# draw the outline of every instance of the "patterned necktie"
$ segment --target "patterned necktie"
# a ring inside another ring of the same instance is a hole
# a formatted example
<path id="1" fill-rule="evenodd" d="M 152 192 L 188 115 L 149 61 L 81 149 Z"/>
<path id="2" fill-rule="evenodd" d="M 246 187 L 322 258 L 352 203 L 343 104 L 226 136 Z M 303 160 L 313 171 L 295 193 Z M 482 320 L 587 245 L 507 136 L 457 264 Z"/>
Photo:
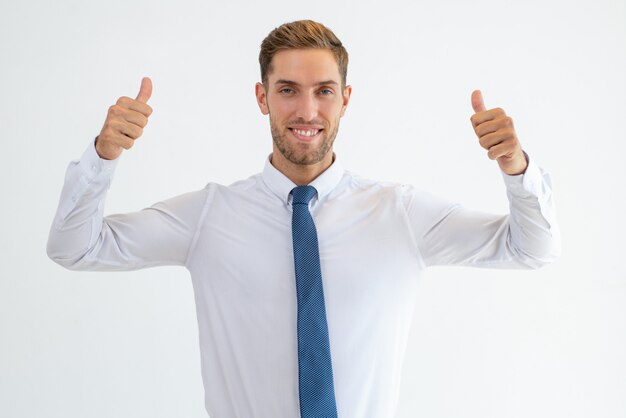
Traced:
<path id="1" fill-rule="evenodd" d="M 293 201 L 292 231 L 298 307 L 297 320 L 299 372 L 299 388 L 300 410 L 302 418 L 337 418 L 329 340 L 326 316 L 316 228 L 308 207 L 309 202 L 317 192 L 313 186 L 300 186 L 292 189 Z"/>

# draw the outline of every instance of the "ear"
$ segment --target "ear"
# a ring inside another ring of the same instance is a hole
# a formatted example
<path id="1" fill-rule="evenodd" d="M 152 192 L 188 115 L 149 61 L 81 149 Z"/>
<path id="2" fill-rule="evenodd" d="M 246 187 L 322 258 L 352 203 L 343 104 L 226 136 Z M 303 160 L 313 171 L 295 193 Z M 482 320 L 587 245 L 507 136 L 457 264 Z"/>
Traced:
<path id="1" fill-rule="evenodd" d="M 344 88 L 343 93 L 343 103 L 341 111 L 340 116 L 343 117 L 347 108 L 348 104 L 349 103 L 352 91 L 352 86 L 349 85 Z"/>
<path id="2" fill-rule="evenodd" d="M 267 104 L 267 95 L 265 90 L 265 86 L 261 83 L 257 82 L 255 86 L 255 92 L 258 105 L 263 115 L 269 115 L 269 108 Z"/>

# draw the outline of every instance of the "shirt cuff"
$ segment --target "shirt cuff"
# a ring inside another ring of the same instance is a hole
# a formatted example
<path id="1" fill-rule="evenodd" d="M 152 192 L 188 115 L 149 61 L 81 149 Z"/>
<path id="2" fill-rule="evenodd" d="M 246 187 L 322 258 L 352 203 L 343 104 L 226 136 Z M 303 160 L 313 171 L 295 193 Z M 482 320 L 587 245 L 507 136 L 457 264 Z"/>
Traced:
<path id="1" fill-rule="evenodd" d="M 544 182 L 544 174 L 538 165 L 524 152 L 528 164 L 524 173 L 517 175 L 509 175 L 503 172 L 502 174 L 507 191 L 511 192 L 513 195 L 521 197 L 531 197 L 529 196 L 539 197 L 546 194 L 547 190 L 545 190 L 547 185 Z"/>
<path id="2" fill-rule="evenodd" d="M 108 160 L 100 158 L 95 148 L 95 140 L 92 141 L 84 152 L 79 161 L 79 165 L 84 175 L 90 180 L 102 173 L 106 174 L 110 176 L 113 174 L 117 165 L 119 158 L 114 160 Z"/>

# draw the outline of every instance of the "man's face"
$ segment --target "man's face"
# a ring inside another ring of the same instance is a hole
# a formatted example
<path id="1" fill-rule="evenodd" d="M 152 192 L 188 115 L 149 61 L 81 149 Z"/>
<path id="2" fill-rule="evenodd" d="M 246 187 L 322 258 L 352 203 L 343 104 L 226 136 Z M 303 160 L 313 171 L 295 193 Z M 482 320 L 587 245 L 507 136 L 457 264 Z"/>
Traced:
<path id="1" fill-rule="evenodd" d="M 338 130 L 340 118 L 344 115 L 351 93 L 351 86 L 342 89 L 338 65 L 331 51 L 323 49 L 291 49 L 278 52 L 272 59 L 272 71 L 267 77 L 266 85 L 257 82 L 256 89 L 257 100 L 263 114 L 270 116 L 270 124 L 274 145 L 274 158 L 284 159 L 295 165 L 311 165 L 323 162 L 332 162 L 332 146 Z"/>

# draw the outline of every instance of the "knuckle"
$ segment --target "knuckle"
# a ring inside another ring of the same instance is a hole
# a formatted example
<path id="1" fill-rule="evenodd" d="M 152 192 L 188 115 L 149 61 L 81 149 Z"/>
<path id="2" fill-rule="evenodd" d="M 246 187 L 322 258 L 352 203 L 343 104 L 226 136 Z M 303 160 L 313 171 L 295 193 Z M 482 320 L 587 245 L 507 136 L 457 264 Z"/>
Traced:
<path id="1" fill-rule="evenodd" d="M 516 137 L 515 131 L 512 127 L 508 127 L 506 131 L 507 137 L 511 139 L 515 139 Z"/>
<path id="2" fill-rule="evenodd" d="M 123 96 L 119 98 L 118 99 L 116 103 L 117 104 L 121 106 L 127 106 L 132 99 L 128 98 L 130 97 Z"/>
<path id="3" fill-rule="evenodd" d="M 141 135 L 142 129 L 136 125 L 131 123 L 127 123 L 125 126 L 124 131 L 127 135 L 129 137 L 133 139 L 137 138 Z"/>
<path id="4" fill-rule="evenodd" d="M 109 110 L 110 115 L 117 117 L 122 115 L 123 113 L 123 108 L 119 105 L 117 104 L 110 107 Z"/>
<path id="5" fill-rule="evenodd" d="M 148 118 L 147 117 L 142 115 L 141 124 L 140 126 L 143 128 L 146 126 L 147 126 L 148 122 Z"/>

